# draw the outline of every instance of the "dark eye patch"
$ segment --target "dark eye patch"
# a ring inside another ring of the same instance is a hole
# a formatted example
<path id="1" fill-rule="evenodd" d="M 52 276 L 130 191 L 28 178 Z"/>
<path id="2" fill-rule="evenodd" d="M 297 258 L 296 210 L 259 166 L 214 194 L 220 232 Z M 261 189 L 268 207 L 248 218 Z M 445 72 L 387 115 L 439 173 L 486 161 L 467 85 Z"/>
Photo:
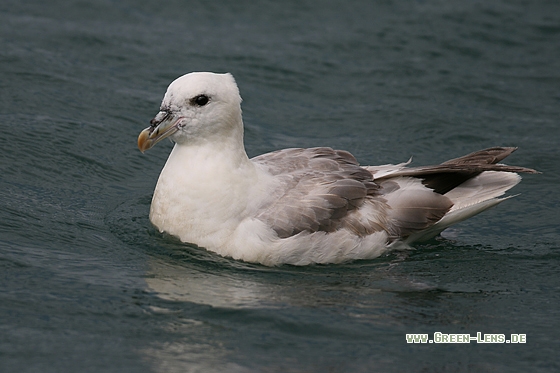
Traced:
<path id="1" fill-rule="evenodd" d="M 202 106 L 206 105 L 209 101 L 210 100 L 208 96 L 203 94 L 201 95 L 196 96 L 190 100 L 193 105 Z"/>

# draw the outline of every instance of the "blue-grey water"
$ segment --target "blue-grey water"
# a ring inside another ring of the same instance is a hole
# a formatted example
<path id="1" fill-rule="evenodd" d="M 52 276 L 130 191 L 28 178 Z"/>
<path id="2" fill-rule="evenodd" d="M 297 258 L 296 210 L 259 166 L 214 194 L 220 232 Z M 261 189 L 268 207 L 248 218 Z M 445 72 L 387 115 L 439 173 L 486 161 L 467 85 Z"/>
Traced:
<path id="1" fill-rule="evenodd" d="M 385 0 L 381 1 L 133 1 L 3 0 L 0 7 L 0 372 L 549 372 L 560 371 L 560 197 L 560 1 Z M 148 213 L 153 188 L 172 145 L 164 141 L 144 155 L 136 149 L 136 137 L 156 113 L 168 83 L 189 71 L 232 72 L 244 97 L 245 143 L 250 156 L 285 147 L 329 146 L 352 151 L 362 164 L 398 163 L 414 156 L 415 164 L 437 163 L 487 146 L 519 146 L 507 162 L 537 169 L 543 174 L 529 175 L 511 193 L 520 195 L 410 251 L 390 254 L 376 260 L 325 266 L 267 268 L 226 259 L 160 234 L 149 224 Z M 526 334 L 525 344 L 406 344 L 406 333 L 470 333 Z"/>

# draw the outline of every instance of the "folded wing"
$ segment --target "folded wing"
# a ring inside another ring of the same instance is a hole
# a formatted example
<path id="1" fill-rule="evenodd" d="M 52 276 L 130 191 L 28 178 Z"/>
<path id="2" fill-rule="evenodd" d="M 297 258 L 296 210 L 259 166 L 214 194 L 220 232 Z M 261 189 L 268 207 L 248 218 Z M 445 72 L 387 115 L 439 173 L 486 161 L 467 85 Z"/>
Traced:
<path id="1" fill-rule="evenodd" d="M 350 153 L 329 148 L 287 149 L 254 157 L 253 161 L 268 171 L 275 179 L 276 187 L 261 207 L 257 218 L 269 225 L 282 239 L 302 233 L 329 232 L 344 229 L 358 236 L 364 236 L 381 231 L 387 232 L 389 241 L 400 239 L 409 242 L 432 237 L 450 225 L 465 219 L 495 205 L 504 199 L 497 199 L 521 180 L 516 172 L 535 173 L 533 169 L 497 164 L 516 149 L 497 147 L 483 150 L 433 166 L 415 167 L 405 167 L 409 164 L 360 167 L 356 160 Z"/>

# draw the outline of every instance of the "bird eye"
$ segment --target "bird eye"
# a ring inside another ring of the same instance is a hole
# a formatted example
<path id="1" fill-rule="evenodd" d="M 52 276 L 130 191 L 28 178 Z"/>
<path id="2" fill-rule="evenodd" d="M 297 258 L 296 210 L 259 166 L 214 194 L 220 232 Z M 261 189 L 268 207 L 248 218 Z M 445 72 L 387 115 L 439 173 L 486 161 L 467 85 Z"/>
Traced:
<path id="1" fill-rule="evenodd" d="M 205 95 L 199 95 L 191 99 L 191 103 L 199 106 L 203 106 L 207 104 L 209 101 L 209 97 Z"/>

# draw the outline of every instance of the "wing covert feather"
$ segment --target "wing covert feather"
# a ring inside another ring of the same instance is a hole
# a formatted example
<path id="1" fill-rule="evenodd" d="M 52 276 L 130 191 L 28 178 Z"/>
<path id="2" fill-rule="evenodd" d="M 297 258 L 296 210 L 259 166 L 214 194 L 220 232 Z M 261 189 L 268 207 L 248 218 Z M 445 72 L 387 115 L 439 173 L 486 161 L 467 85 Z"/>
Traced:
<path id="1" fill-rule="evenodd" d="M 313 148 L 309 149 L 286 149 L 266 154 L 253 158 L 253 161 L 266 168 L 268 172 L 276 177 L 277 185 L 273 202 L 258 214 L 257 218 L 270 225 L 281 238 L 289 237 L 304 231 L 313 232 L 322 231 L 331 232 L 344 226 L 344 219 L 353 211 L 363 204 L 366 197 L 375 193 L 380 187 L 373 182 L 373 177 L 370 172 L 360 167 L 356 160 L 350 153 L 343 151 L 337 151 L 330 148 Z M 357 227 L 356 230 L 370 231 L 363 227 Z"/>

